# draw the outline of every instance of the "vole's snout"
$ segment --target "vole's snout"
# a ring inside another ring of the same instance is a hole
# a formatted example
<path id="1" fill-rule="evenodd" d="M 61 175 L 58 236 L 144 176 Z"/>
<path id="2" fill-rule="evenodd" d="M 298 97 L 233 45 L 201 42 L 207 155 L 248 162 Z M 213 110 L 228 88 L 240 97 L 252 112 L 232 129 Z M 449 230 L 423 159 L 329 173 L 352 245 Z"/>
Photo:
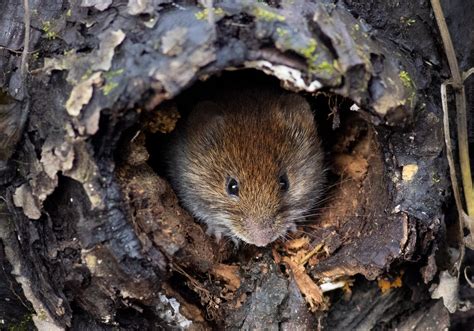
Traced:
<path id="1" fill-rule="evenodd" d="M 254 220 L 246 220 L 246 227 L 248 230 L 247 235 L 246 242 L 253 244 L 259 247 L 263 247 L 266 246 L 272 242 L 278 237 L 277 233 L 278 231 L 273 226 L 273 222 L 271 221 L 262 222 L 258 222 Z"/>

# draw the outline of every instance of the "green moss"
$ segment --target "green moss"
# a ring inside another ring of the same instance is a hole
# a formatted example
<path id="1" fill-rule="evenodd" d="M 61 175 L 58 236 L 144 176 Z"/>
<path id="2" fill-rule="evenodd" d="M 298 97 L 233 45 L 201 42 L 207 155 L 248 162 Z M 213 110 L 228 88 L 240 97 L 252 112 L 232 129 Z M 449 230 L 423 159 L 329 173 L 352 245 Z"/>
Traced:
<path id="1" fill-rule="evenodd" d="M 202 20 L 207 19 L 209 13 L 208 8 L 206 8 L 202 10 L 196 13 L 195 12 L 195 16 L 198 20 Z M 214 15 L 219 16 L 223 16 L 225 13 L 223 9 L 221 8 L 213 8 L 214 14 Z"/>
<path id="2" fill-rule="evenodd" d="M 253 12 L 254 15 L 259 19 L 270 22 L 274 21 L 278 21 L 282 22 L 285 21 L 285 17 L 282 15 L 276 13 L 267 9 L 260 7 L 256 7 Z"/>
<path id="3" fill-rule="evenodd" d="M 409 88 L 413 88 L 414 86 L 413 82 L 410 76 L 407 71 L 401 71 L 399 74 L 399 76 L 401 80 L 404 87 Z"/>
<path id="4" fill-rule="evenodd" d="M 42 29 L 45 34 L 47 38 L 47 39 L 52 40 L 56 38 L 57 38 L 57 33 L 52 29 L 52 25 L 51 21 L 44 21 L 42 24 Z"/>

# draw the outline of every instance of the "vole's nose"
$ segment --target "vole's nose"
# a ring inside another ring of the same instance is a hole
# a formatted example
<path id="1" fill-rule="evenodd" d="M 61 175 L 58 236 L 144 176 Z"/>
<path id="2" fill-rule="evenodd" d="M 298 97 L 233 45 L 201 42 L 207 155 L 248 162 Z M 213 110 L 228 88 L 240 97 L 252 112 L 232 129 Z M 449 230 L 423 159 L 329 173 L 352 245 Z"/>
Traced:
<path id="1" fill-rule="evenodd" d="M 249 243 L 253 244 L 259 247 L 263 247 L 266 246 L 274 240 L 275 236 L 275 230 L 268 224 L 263 225 L 258 223 L 254 224 L 249 224 L 248 229 L 248 235 Z"/>

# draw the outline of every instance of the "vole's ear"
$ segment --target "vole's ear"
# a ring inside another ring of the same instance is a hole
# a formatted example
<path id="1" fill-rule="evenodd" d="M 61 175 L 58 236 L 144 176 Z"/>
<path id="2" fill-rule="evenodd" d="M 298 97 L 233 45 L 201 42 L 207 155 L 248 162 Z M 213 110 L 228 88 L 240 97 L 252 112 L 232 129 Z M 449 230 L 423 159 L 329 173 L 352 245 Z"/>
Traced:
<path id="1" fill-rule="evenodd" d="M 311 109 L 309 104 L 304 97 L 297 94 L 288 94 L 284 95 L 281 95 L 278 100 L 277 110 L 277 116 L 282 116 L 285 122 L 288 123 L 294 127 L 299 127 L 304 128 L 311 131 L 315 129 L 314 115 Z"/>
<path id="2" fill-rule="evenodd" d="M 197 104 L 193 109 L 190 114 L 187 121 L 188 125 L 196 128 L 202 128 L 210 125 L 214 125 L 223 121 L 223 114 L 218 104 L 214 102 L 208 101 L 202 101 Z"/>
<path id="3" fill-rule="evenodd" d="M 206 146 L 212 147 L 214 143 L 214 137 L 216 130 L 219 131 L 223 129 L 225 120 L 221 108 L 222 106 L 214 102 L 208 101 L 204 101 L 197 104 L 190 113 L 186 125 L 186 131 L 189 138 L 193 141 Z"/>

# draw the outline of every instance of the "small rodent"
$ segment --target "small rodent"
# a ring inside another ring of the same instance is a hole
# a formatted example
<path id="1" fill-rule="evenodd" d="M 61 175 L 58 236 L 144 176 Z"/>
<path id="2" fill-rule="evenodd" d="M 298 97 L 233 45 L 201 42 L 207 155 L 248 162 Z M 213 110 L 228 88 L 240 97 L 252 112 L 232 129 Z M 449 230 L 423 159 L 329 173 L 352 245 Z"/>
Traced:
<path id="1" fill-rule="evenodd" d="M 225 94 L 210 101 L 202 101 L 193 108 L 183 128 L 177 132 L 168 154 L 170 180 L 182 203 L 193 215 L 207 224 L 208 231 L 220 239 L 222 235 L 230 238 L 236 242 L 240 240 L 258 246 L 265 246 L 279 238 L 283 238 L 318 203 L 324 181 L 323 155 L 313 114 L 308 103 L 302 96 L 292 93 L 253 89 Z"/>

